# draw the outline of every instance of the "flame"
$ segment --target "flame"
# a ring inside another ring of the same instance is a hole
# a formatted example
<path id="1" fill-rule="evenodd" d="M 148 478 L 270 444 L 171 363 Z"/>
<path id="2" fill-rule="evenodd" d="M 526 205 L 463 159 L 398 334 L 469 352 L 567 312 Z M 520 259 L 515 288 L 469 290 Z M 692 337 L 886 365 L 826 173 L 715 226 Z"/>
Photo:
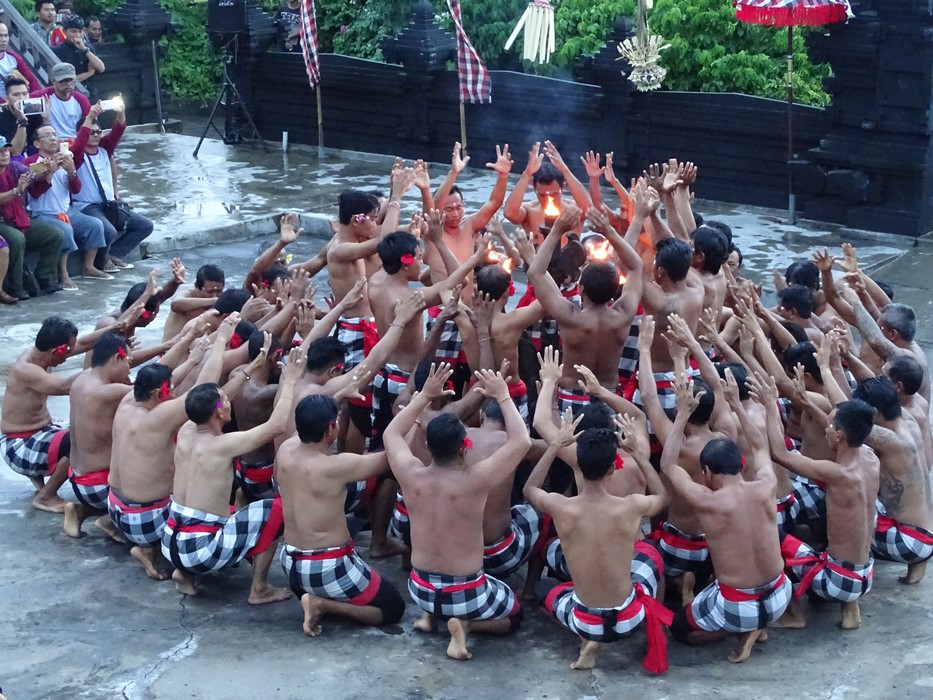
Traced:
<path id="1" fill-rule="evenodd" d="M 599 262 L 605 262 L 610 257 L 610 245 L 609 241 L 605 240 L 598 242 L 587 240 L 585 244 L 588 256 L 591 260 Z"/>
<path id="2" fill-rule="evenodd" d="M 491 264 L 500 262 L 500 257 L 496 250 L 491 247 L 487 254 L 487 262 Z"/>
<path id="3" fill-rule="evenodd" d="M 502 266 L 506 273 L 511 275 L 512 269 L 512 259 L 507 257 L 502 263 Z"/>
<path id="4" fill-rule="evenodd" d="M 620 273 L 619 276 L 618 281 L 619 285 L 624 285 L 626 281 L 626 277 L 625 275 Z"/>
<path id="5" fill-rule="evenodd" d="M 560 214 L 560 210 L 555 201 L 553 197 L 549 195 L 547 199 L 548 201 L 546 208 L 544 210 L 544 214 L 546 218 L 557 218 Z"/>

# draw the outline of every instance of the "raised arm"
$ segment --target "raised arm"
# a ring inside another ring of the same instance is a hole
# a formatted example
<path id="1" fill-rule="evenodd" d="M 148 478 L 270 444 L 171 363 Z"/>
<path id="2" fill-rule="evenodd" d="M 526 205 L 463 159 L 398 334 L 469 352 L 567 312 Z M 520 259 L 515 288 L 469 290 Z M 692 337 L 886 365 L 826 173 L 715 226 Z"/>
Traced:
<path id="1" fill-rule="evenodd" d="M 533 176 L 542 165 L 544 156 L 540 152 L 540 142 L 535 142 L 530 150 L 526 166 L 518 182 L 506 201 L 504 212 L 505 218 L 514 224 L 519 225 L 523 223 L 527 215 L 527 211 L 524 205 L 524 197 Z"/>
<path id="2" fill-rule="evenodd" d="M 243 283 L 243 289 L 251 290 L 253 284 L 259 285 L 263 272 L 274 264 L 280 255 L 289 244 L 294 243 L 303 232 L 299 225 L 299 216 L 294 213 L 282 213 L 279 222 L 279 237 L 272 246 L 267 249 L 256 258 Z"/>
<path id="3" fill-rule="evenodd" d="M 645 451 L 639 448 L 639 436 L 642 443 L 647 443 L 648 437 L 643 414 L 637 420 L 632 416 L 620 416 L 615 419 L 616 426 L 620 433 L 620 445 L 634 460 L 646 482 L 648 491 L 650 495 L 646 497 L 649 516 L 657 514 L 669 504 L 669 496 L 668 491 L 658 473 L 647 459 Z"/>
<path id="4" fill-rule="evenodd" d="M 663 448 L 660 465 L 661 474 L 667 477 L 673 491 L 693 505 L 700 505 L 705 502 L 709 490 L 696 484 L 687 472 L 678 464 L 687 420 L 699 403 L 699 396 L 693 396 L 692 392 L 687 389 L 677 393 L 677 414 L 670 435 L 666 440 L 662 440 Z"/>
<path id="5" fill-rule="evenodd" d="M 556 506 L 566 499 L 562 494 L 544 492 L 542 487 L 549 470 L 560 451 L 569 448 L 575 443 L 578 436 L 573 433 L 583 416 L 573 420 L 571 410 L 567 410 L 561 418 L 561 425 L 555 432 L 554 438 L 550 440 L 546 451 L 534 468 L 523 489 L 523 495 L 533 506 L 544 512 L 550 512 Z"/>
<path id="6" fill-rule="evenodd" d="M 601 155 L 590 150 L 584 155 L 580 159 L 586 170 L 588 178 L 588 193 L 592 203 L 592 207 L 596 209 L 601 209 L 603 202 L 600 184 L 600 179 L 606 169 L 600 166 Z"/>
<path id="7" fill-rule="evenodd" d="M 488 199 L 479 210 L 469 217 L 469 222 L 474 232 L 483 229 L 501 207 L 505 199 L 508 183 L 508 179 L 513 163 L 508 150 L 508 143 L 501 148 L 497 144 L 496 149 L 497 156 L 496 161 L 486 164 L 486 167 L 491 169 L 497 173 L 497 179 Z"/>
<path id="8" fill-rule="evenodd" d="M 459 175 L 463 171 L 470 160 L 470 156 L 462 157 L 461 142 L 455 142 L 453 149 L 450 169 L 447 176 L 444 181 L 434 194 L 433 200 L 436 208 L 443 209 L 444 203 Z M 423 211 L 427 213 L 429 209 Z"/>
<path id="9" fill-rule="evenodd" d="M 507 474 L 513 473 L 532 445 L 528 430 L 514 402 L 510 396 L 506 382 L 501 372 L 485 369 L 474 372 L 478 385 L 477 390 L 488 399 L 493 398 L 499 405 L 504 418 L 507 441 L 489 457 L 473 465 L 473 469 L 485 484 L 491 486 L 501 482 Z"/>
<path id="10" fill-rule="evenodd" d="M 576 204 L 581 210 L 585 211 L 592 206 L 592 203 L 586 189 L 565 162 L 554 144 L 547 139 L 544 145 L 545 153 L 551 162 L 563 176 L 567 185 L 568 189 Z"/>
<path id="11" fill-rule="evenodd" d="M 574 229 L 580 221 L 581 211 L 569 204 L 563 210 L 536 254 L 528 271 L 528 279 L 534 287 L 536 296 L 547 313 L 560 323 L 573 323 L 578 309 L 574 304 L 563 297 L 556 283 L 547 271 L 550 262 L 563 234 Z"/>
<path id="12" fill-rule="evenodd" d="M 662 444 L 666 441 L 670 432 L 673 428 L 673 424 L 661 406 L 658 396 L 656 384 L 653 377 L 653 366 L 651 356 L 651 347 L 655 333 L 655 321 L 653 316 L 647 314 L 642 317 L 638 338 L 639 360 L 639 387 L 643 408 L 649 419 L 654 433 Z"/>

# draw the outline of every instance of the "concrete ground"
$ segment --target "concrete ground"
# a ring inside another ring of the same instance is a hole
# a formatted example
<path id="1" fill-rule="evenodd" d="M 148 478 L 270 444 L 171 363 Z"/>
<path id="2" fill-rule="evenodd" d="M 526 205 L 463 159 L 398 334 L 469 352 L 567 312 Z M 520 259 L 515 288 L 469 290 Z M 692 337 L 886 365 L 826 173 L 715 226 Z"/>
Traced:
<path id="1" fill-rule="evenodd" d="M 246 603 L 250 572 L 248 564 L 206 579 L 202 595 L 182 599 L 170 583 L 150 582 L 123 547 L 107 540 L 85 523 L 86 538 L 74 541 L 63 534 L 60 517 L 32 510 L 29 482 L 2 465 L 0 477 L 0 685 L 10 700 L 41 698 L 484 698 L 787 698 L 933 698 L 933 637 L 933 580 L 905 588 L 895 580 L 904 567 L 881 562 L 876 567 L 873 591 L 862 601 L 863 628 L 842 633 L 835 606 L 806 607 L 810 624 L 805 631 L 775 630 L 744 665 L 734 666 L 724 661 L 731 643 L 689 648 L 670 642 L 670 671 L 651 678 L 640 666 L 645 644 L 642 631 L 602 651 L 594 671 L 569 671 L 578 646 L 576 638 L 528 608 L 521 631 L 509 638 L 472 638 L 473 660 L 465 664 L 446 659 L 444 638 L 413 633 L 417 609 L 411 604 L 401 625 L 382 630 L 362 629 L 340 621 L 324 620 L 324 636 L 312 640 L 301 635 L 301 610 L 295 601 L 253 608 Z M 229 284 L 241 283 L 261 240 L 271 240 L 271 214 L 288 209 L 305 213 L 308 229 L 322 230 L 313 215 L 333 216 L 337 192 L 349 185 L 386 188 L 390 159 L 358 154 L 329 154 L 320 162 L 312 150 L 265 154 L 257 148 L 205 141 L 198 160 L 191 159 L 196 138 L 133 133 L 121 145 L 121 189 L 138 210 L 157 221 L 148 249 L 151 256 L 112 282 L 79 280 L 80 289 L 0 309 L 0 382 L 17 354 L 32 342 L 40 321 L 51 313 L 64 313 L 85 332 L 154 266 L 167 273 L 171 252 L 178 248 L 191 278 L 199 265 L 214 261 L 227 271 Z M 748 275 L 770 281 L 769 269 L 785 266 L 819 245 L 837 248 L 842 240 L 854 239 L 864 262 L 895 287 L 897 299 L 917 309 L 923 346 L 933 348 L 929 270 L 932 249 L 900 238 L 871 236 L 808 223 L 794 227 L 781 223 L 781 213 L 701 201 L 698 210 L 730 224 L 745 255 Z M 494 179 L 479 170 L 462 178 L 469 209 L 481 203 Z M 381 573 L 403 589 L 405 578 L 396 559 L 375 564 Z M 313 254 L 324 241 L 309 235 L 293 246 L 296 259 Z M 67 422 L 68 399 L 52 399 L 49 405 L 56 420 Z M 161 318 L 139 336 L 145 343 L 161 337 Z M 272 583 L 287 585 L 279 564 L 273 564 Z M 81 362 L 72 358 L 60 371 L 77 372 Z M 368 535 L 357 540 L 365 559 Z M 437 180 L 446 169 L 438 165 L 431 170 Z M 326 276 L 321 276 L 319 294 L 326 292 Z"/>

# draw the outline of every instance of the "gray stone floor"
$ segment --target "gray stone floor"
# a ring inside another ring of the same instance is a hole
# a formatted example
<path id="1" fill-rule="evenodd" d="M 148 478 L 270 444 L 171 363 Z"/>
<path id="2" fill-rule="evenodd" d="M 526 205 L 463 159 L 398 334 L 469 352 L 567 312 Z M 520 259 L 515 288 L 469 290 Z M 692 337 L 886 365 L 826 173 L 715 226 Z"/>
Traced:
<path id="1" fill-rule="evenodd" d="M 835 607 L 809 608 L 810 627 L 802 631 L 775 631 L 745 665 L 726 664 L 727 643 L 690 649 L 671 642 L 669 672 L 652 678 L 640 666 L 645 640 L 640 633 L 603 651 L 593 672 L 569 671 L 578 644 L 574 637 L 528 609 L 522 629 L 510 639 L 473 639 L 474 660 L 463 664 L 446 659 L 443 638 L 412 633 L 413 605 L 400 626 L 382 631 L 361 629 L 339 621 L 325 621 L 325 636 L 310 641 L 300 633 L 300 608 L 294 601 L 252 609 L 247 603 L 248 565 L 206 579 L 203 595 L 183 600 L 169 584 L 149 581 L 123 548 L 92 532 L 78 542 L 63 535 L 60 518 L 31 510 L 29 482 L 3 466 L 0 473 L 0 685 L 10 700 L 38 698 L 583 698 L 832 698 L 933 698 L 933 596 L 930 579 L 908 589 L 896 583 L 902 567 L 882 562 L 876 567 L 874 589 L 863 602 L 863 629 L 843 634 Z M 191 275 L 204 262 L 220 263 L 232 284 L 241 282 L 261 240 L 272 239 L 271 214 L 294 209 L 307 216 L 307 229 L 321 230 L 320 220 L 335 213 L 336 194 L 349 185 L 386 188 L 390 158 L 360 154 L 327 154 L 322 162 L 311 149 L 266 155 L 258 148 L 205 141 L 198 160 L 191 159 L 195 137 L 133 133 L 121 145 L 122 187 L 131 203 L 158 222 L 148 248 L 152 256 L 111 282 L 80 281 L 81 289 L 0 309 L 0 383 L 16 355 L 31 342 L 43 317 L 64 312 L 86 332 L 101 314 L 118 305 L 129 286 L 157 266 L 167 273 L 169 258 L 177 248 Z M 900 238 L 872 236 L 807 222 L 793 228 L 781 222 L 782 213 L 701 201 L 697 209 L 732 225 L 750 276 L 762 276 L 768 288 L 771 267 L 784 267 L 819 244 L 837 248 L 842 240 L 855 240 L 864 261 L 919 313 L 921 342 L 931 348 L 930 247 Z M 469 205 L 476 206 L 488 193 L 494 177 L 477 170 L 461 179 Z M 308 235 L 294 246 L 296 259 L 314 253 L 324 240 Z M 375 564 L 386 577 L 405 586 L 397 560 Z M 55 419 L 67 420 L 67 399 L 49 402 Z M 161 319 L 139 335 L 144 342 L 161 337 Z M 285 577 L 276 563 L 272 582 L 285 586 Z M 81 362 L 71 359 L 60 371 L 77 372 Z M 434 166 L 435 180 L 443 176 L 445 166 Z M 358 544 L 366 557 L 366 536 Z"/>

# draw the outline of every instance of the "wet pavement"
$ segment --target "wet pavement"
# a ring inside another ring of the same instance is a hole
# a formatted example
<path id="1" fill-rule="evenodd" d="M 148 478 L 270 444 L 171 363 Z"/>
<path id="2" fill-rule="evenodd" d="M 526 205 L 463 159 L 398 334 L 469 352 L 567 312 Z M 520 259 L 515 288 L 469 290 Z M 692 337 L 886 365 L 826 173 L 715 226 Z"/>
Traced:
<path id="1" fill-rule="evenodd" d="M 874 589 L 862 603 L 863 629 L 842 633 L 836 607 L 807 608 L 811 625 L 804 631 L 775 631 L 745 665 L 726 664 L 727 643 L 694 649 L 671 643 L 669 672 L 652 678 L 639 666 L 644 650 L 643 632 L 603 650 L 594 672 L 571 672 L 567 665 L 575 658 L 576 638 L 528 610 L 520 633 L 507 639 L 473 638 L 474 661 L 459 664 L 444 657 L 444 639 L 411 632 L 416 610 L 411 604 L 401 625 L 380 632 L 326 619 L 324 636 L 310 641 L 300 633 L 300 607 L 293 601 L 253 609 L 246 602 L 250 573 L 247 565 L 205 579 L 204 594 L 183 600 L 169 583 L 150 582 L 122 546 L 106 540 L 85 523 L 86 538 L 76 541 L 63 535 L 60 518 L 32 510 L 29 482 L 0 464 L 0 684 L 8 698 L 462 698 L 781 698 L 928 698 L 933 696 L 933 637 L 933 580 L 905 588 L 895 581 L 904 567 L 881 562 L 876 566 Z M 15 356 L 33 340 L 40 321 L 52 312 L 66 314 L 85 332 L 154 266 L 167 273 L 171 254 L 181 255 L 191 278 L 205 261 L 223 266 L 230 286 L 241 283 L 261 241 L 273 239 L 272 215 L 288 209 L 303 213 L 306 230 L 324 233 L 339 192 L 348 186 L 387 189 L 390 157 L 330 152 L 320 161 L 315 149 L 294 148 L 287 154 L 206 140 L 197 160 L 191 157 L 196 137 L 130 133 L 120 146 L 120 189 L 139 211 L 157 221 L 146 258 L 110 282 L 79 280 L 80 290 L 0 308 L 0 379 L 5 377 Z M 897 300 L 911 304 L 918 313 L 920 339 L 930 354 L 933 342 L 929 267 L 933 262 L 933 248 L 905 239 L 846 231 L 820 224 L 785 225 L 779 212 L 700 201 L 696 209 L 731 226 L 746 257 L 746 274 L 770 284 L 770 268 L 783 267 L 816 247 L 853 239 L 865 264 L 895 288 Z M 494 174 L 473 170 L 460 179 L 469 210 L 481 204 L 494 183 Z M 314 254 L 326 239 L 308 234 L 291 247 L 296 260 Z M 397 561 L 381 561 L 375 567 L 402 588 L 405 580 Z M 160 339 L 164 314 L 138 336 L 145 343 Z M 67 398 L 49 401 L 54 418 L 67 422 Z M 276 586 L 287 583 L 279 565 L 274 563 L 271 579 Z M 431 166 L 436 183 L 446 174 L 446 165 Z M 413 213 L 418 202 L 410 193 L 402 209 Z M 72 358 L 60 371 L 78 371 L 81 361 Z M 319 296 L 326 292 L 326 273 L 319 278 Z M 368 538 L 358 541 L 365 558 Z"/>

